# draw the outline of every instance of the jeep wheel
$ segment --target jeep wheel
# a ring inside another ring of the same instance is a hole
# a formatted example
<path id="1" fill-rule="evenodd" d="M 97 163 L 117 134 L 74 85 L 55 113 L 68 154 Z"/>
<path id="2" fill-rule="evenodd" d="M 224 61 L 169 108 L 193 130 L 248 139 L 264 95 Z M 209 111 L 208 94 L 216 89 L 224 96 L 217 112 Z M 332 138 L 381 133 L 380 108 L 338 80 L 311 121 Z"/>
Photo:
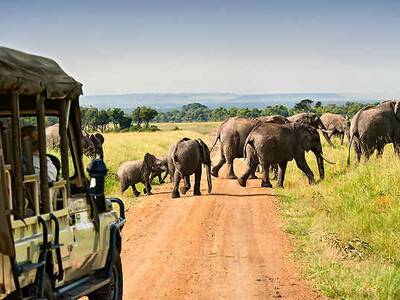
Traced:
<path id="1" fill-rule="evenodd" d="M 105 286 L 89 295 L 89 300 L 122 300 L 123 290 L 123 277 L 122 270 L 121 261 L 118 251 L 114 257 L 112 271 L 112 276 L 110 282 Z"/>

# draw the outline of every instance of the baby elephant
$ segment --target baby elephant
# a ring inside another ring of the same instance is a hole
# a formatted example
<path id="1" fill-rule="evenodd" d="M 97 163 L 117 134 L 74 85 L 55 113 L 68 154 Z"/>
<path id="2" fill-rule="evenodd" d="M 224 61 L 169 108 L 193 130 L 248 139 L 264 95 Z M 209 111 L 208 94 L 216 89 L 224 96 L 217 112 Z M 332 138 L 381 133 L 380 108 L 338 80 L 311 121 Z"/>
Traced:
<path id="1" fill-rule="evenodd" d="M 168 157 L 163 157 L 160 159 L 162 166 L 167 170 L 161 169 L 158 171 L 153 171 L 151 172 L 150 183 L 152 183 L 154 179 L 154 178 L 158 177 L 159 181 L 160 185 L 161 184 L 165 183 L 165 180 L 169 173 L 168 166 Z"/>
<path id="2" fill-rule="evenodd" d="M 183 195 L 191 188 L 190 179 L 190 175 L 195 174 L 194 195 L 201 195 L 200 188 L 200 184 L 202 172 L 202 164 L 204 164 L 207 172 L 208 189 L 208 193 L 211 193 L 212 188 L 211 177 L 211 163 L 209 147 L 200 139 L 192 140 L 188 138 L 184 138 L 174 145 L 170 154 L 170 160 L 173 166 L 174 172 L 172 198 L 176 198 L 180 197 L 179 188 L 180 179 L 184 178 L 184 187 L 180 190 Z"/>
<path id="3" fill-rule="evenodd" d="M 122 193 L 131 186 L 133 193 L 136 197 L 140 195 L 140 192 L 136 189 L 135 185 L 140 182 L 145 185 L 144 193 L 150 196 L 151 192 L 151 185 L 150 176 L 151 172 L 160 172 L 168 170 L 164 165 L 161 160 L 157 159 L 153 154 L 146 153 L 143 160 L 129 161 L 126 162 L 121 165 L 118 170 L 117 175 L 120 182 L 120 192 Z"/>

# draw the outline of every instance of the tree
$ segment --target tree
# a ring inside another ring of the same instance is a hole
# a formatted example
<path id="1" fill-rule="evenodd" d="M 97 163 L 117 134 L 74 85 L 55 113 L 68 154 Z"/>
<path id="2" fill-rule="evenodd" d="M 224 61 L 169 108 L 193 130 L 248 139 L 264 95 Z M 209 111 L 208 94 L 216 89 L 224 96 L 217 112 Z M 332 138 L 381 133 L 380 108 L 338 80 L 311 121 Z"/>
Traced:
<path id="1" fill-rule="evenodd" d="M 110 122 L 110 118 L 107 111 L 105 110 L 100 110 L 95 118 L 94 124 L 96 129 L 97 128 L 100 127 L 102 132 L 106 131 L 105 130 L 106 125 Z"/>
<path id="2" fill-rule="evenodd" d="M 143 106 L 139 107 L 137 107 L 132 113 L 132 119 L 139 127 L 144 121 L 145 125 L 145 129 L 149 127 L 149 122 L 153 119 L 158 115 L 158 112 L 154 109 L 149 107 Z"/>
<path id="3" fill-rule="evenodd" d="M 111 122 L 116 126 L 120 125 L 121 122 L 124 117 L 124 112 L 119 108 L 111 108 L 107 110 L 110 119 L 110 123 Z"/>
<path id="4" fill-rule="evenodd" d="M 311 106 L 313 102 L 313 100 L 309 99 L 304 99 L 299 102 L 295 104 L 294 109 L 295 111 L 300 112 L 307 112 L 311 111 Z"/>
<path id="5" fill-rule="evenodd" d="M 141 107 L 140 110 L 140 115 L 141 121 L 142 119 L 145 124 L 145 128 L 148 128 L 149 126 L 149 122 L 156 117 L 158 113 L 156 110 L 149 107 Z"/>
<path id="6" fill-rule="evenodd" d="M 131 116 L 132 120 L 138 125 L 136 126 L 140 126 L 143 121 L 141 117 L 141 107 L 137 107 L 132 113 Z"/>

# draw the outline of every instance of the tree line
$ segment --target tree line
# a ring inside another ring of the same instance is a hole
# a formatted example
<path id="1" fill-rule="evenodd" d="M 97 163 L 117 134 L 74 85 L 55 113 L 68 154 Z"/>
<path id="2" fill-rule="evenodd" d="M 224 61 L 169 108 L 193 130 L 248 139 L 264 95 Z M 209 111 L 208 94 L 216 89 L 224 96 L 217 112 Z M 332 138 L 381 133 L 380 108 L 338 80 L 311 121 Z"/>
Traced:
<path id="1" fill-rule="evenodd" d="M 228 108 L 220 107 L 213 109 L 208 108 L 207 106 L 199 103 L 193 103 L 185 105 L 179 110 L 174 110 L 167 112 L 160 112 L 150 107 L 144 106 L 138 107 L 130 113 L 126 112 L 119 108 L 99 109 L 95 107 L 81 107 L 81 113 L 82 125 L 85 130 L 95 130 L 108 131 L 113 130 L 136 131 L 157 130 L 156 125 L 150 125 L 150 122 L 156 123 L 161 122 L 196 122 L 221 121 L 236 116 L 253 118 L 262 116 L 277 115 L 288 116 L 302 112 L 314 112 L 320 115 L 327 112 L 346 115 L 350 118 L 359 110 L 366 105 L 365 104 L 354 102 L 348 102 L 342 105 L 332 104 L 323 105 L 320 101 L 314 101 L 310 99 L 305 99 L 300 101 L 290 108 L 284 105 L 280 105 L 268 106 L 262 109 L 254 108 Z"/>

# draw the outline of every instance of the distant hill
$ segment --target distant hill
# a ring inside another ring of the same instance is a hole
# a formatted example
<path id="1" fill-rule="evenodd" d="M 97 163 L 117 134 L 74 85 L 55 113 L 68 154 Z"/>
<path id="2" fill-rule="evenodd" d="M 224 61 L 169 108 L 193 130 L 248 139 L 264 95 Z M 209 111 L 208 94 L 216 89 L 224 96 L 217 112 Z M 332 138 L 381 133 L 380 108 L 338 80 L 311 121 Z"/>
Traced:
<path id="1" fill-rule="evenodd" d="M 320 101 L 325 104 L 342 104 L 348 101 L 367 102 L 374 102 L 382 99 L 375 96 L 361 95 L 345 95 L 333 93 L 298 93 L 276 94 L 263 94 L 245 95 L 230 93 L 178 93 L 174 94 L 170 93 L 134 93 L 130 94 L 100 95 L 85 95 L 81 97 L 81 105 L 86 106 L 92 106 L 100 108 L 118 107 L 127 111 L 131 111 L 138 106 L 149 106 L 161 111 L 167 111 L 175 109 L 180 109 L 183 105 L 196 102 L 206 105 L 210 108 L 223 107 L 227 108 L 232 107 L 263 108 L 270 105 L 283 104 L 290 107 L 301 100 L 307 98 L 316 101 Z"/>

